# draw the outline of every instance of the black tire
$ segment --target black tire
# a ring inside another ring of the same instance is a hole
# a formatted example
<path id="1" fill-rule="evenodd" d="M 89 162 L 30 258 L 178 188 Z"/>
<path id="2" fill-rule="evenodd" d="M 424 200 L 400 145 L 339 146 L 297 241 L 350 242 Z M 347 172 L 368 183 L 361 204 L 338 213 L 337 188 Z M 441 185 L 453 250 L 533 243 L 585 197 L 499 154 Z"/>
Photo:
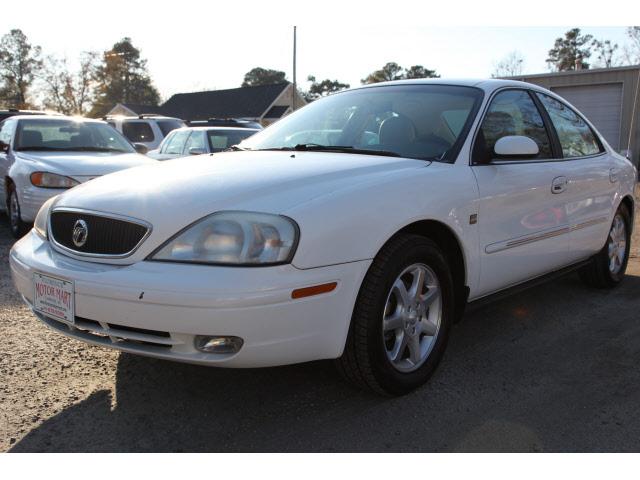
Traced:
<path id="1" fill-rule="evenodd" d="M 579 274 L 582 280 L 589 286 L 601 289 L 608 289 L 616 287 L 624 278 L 630 252 L 632 222 L 630 213 L 626 205 L 621 204 L 614 217 L 614 222 L 610 228 L 610 233 L 607 237 L 607 241 L 601 251 L 592 258 L 589 264 L 580 269 Z M 614 271 L 610 268 L 609 247 L 611 231 L 618 215 L 625 224 L 626 248 L 623 261 L 618 271 Z"/>
<path id="2" fill-rule="evenodd" d="M 424 384 L 434 371 L 441 359 L 445 350 L 455 311 L 454 288 L 452 277 L 444 256 L 436 244 L 425 237 L 409 234 L 401 234 L 389 241 L 382 249 L 374 260 L 366 275 L 358 295 L 344 352 L 336 361 L 338 369 L 345 378 L 360 387 L 387 395 L 403 395 Z M 418 369 L 410 372 L 401 372 L 396 369 L 387 355 L 383 333 L 382 321 L 388 296 L 394 282 L 407 267 L 417 263 L 425 265 L 434 272 L 439 283 L 441 295 L 440 310 L 440 327 L 427 358 Z"/>
<path id="3" fill-rule="evenodd" d="M 9 220 L 10 229 L 13 237 L 19 239 L 27 233 L 29 229 L 29 225 L 21 220 L 21 216 L 20 207 L 16 191 L 14 186 L 11 183 L 8 188 L 7 203 L 7 213 Z"/>

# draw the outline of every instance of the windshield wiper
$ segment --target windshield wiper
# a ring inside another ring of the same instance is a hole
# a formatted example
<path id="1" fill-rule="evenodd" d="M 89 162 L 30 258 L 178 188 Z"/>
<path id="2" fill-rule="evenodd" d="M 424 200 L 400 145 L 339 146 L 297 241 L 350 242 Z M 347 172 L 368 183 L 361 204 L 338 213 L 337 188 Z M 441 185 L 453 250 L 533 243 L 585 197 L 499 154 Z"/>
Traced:
<path id="1" fill-rule="evenodd" d="M 390 151 L 371 149 L 361 149 L 346 145 L 342 146 L 328 145 L 323 145 L 311 143 L 306 143 L 304 144 L 298 144 L 292 147 L 284 147 L 261 149 L 264 150 L 291 151 L 321 151 L 343 153 L 386 156 L 397 157 L 402 157 L 399 153 Z"/>
<path id="2" fill-rule="evenodd" d="M 125 150 L 106 147 L 84 146 L 80 146 L 78 147 L 73 147 L 65 148 L 66 151 L 77 151 L 98 152 L 110 152 L 129 153 Z"/>
<path id="3" fill-rule="evenodd" d="M 82 147 L 67 147 L 61 148 L 45 146 L 24 146 L 14 149 L 17 151 L 50 151 L 63 152 L 76 151 L 99 152 L 110 152 L 129 153 L 125 150 L 117 149 L 105 147 L 94 147 L 90 146 Z"/>
<path id="4" fill-rule="evenodd" d="M 18 147 L 14 150 L 19 151 L 63 151 L 64 149 L 52 147 L 42 146 L 20 146 L 22 147 Z"/>
<path id="5" fill-rule="evenodd" d="M 224 150 L 222 150 L 226 152 L 233 151 L 247 151 L 252 149 L 245 148 L 237 145 L 232 145 L 232 146 L 227 148 Z"/>

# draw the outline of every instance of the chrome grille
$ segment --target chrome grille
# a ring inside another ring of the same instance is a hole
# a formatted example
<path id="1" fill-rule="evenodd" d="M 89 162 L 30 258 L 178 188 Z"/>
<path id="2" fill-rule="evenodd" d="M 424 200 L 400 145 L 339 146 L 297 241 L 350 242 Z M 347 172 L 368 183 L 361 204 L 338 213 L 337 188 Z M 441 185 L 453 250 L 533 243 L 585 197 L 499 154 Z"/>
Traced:
<path id="1" fill-rule="evenodd" d="M 72 211 L 62 210 L 52 212 L 50 218 L 50 231 L 54 242 L 59 246 L 79 254 L 105 256 L 127 256 L 133 252 L 150 231 L 149 227 L 140 223 L 98 214 Z M 79 221 L 84 222 L 87 232 L 84 244 L 74 243 L 74 229 Z"/>

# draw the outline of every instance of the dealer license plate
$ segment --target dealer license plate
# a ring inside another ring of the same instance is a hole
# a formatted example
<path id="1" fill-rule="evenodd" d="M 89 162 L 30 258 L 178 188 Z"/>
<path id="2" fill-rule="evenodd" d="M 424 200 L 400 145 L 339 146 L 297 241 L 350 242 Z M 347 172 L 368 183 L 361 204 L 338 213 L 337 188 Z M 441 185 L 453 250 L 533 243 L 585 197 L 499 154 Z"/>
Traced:
<path id="1" fill-rule="evenodd" d="M 74 286 L 73 282 L 66 280 L 37 273 L 34 273 L 34 296 L 33 309 L 47 316 L 73 325 L 75 316 L 74 309 Z"/>

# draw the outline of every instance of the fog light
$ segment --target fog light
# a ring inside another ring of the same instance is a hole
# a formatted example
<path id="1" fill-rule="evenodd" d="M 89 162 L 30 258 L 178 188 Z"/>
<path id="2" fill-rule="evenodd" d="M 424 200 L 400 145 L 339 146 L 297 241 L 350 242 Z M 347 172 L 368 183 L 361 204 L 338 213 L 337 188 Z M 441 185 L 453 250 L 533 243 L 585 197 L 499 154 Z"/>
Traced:
<path id="1" fill-rule="evenodd" d="M 195 341 L 195 348 L 200 351 L 208 353 L 223 354 L 230 354 L 237 353 L 241 348 L 244 342 L 242 338 L 233 336 L 218 337 L 206 336 L 196 336 Z"/>

